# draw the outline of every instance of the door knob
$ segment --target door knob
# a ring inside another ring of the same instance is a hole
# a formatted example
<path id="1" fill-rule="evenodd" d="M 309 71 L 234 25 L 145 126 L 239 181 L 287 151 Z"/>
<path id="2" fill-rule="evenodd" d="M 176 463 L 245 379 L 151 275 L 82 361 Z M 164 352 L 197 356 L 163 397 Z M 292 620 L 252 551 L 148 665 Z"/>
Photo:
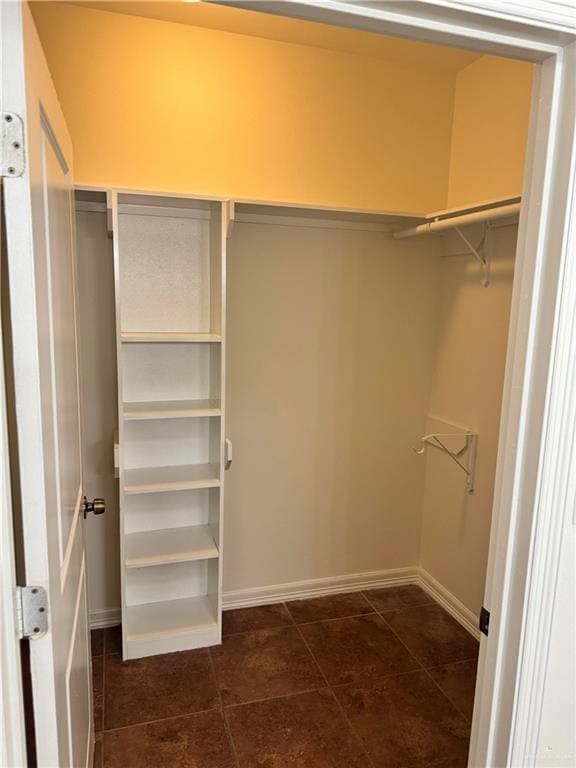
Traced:
<path id="1" fill-rule="evenodd" d="M 90 511 L 96 515 L 104 514 L 106 508 L 105 505 L 105 500 L 102 498 L 96 498 L 92 501 L 88 501 L 85 495 L 82 503 L 83 515 L 85 519 Z"/>

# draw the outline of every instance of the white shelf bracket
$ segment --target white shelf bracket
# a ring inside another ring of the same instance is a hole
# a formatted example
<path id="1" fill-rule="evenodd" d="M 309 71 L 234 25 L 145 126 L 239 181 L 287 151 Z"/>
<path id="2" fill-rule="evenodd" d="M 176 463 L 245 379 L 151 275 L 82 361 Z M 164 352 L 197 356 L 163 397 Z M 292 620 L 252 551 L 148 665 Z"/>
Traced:
<path id="1" fill-rule="evenodd" d="M 463 472 L 466 476 L 466 489 L 468 493 L 473 493 L 475 485 L 475 473 L 478 437 L 478 433 L 465 432 L 463 433 L 433 433 L 425 435 L 421 438 L 418 446 L 413 449 L 416 454 L 422 455 L 428 446 L 438 449 L 450 457 Z M 454 449 L 450 449 L 446 444 L 447 439 L 454 440 L 459 440 L 461 444 Z"/>
<path id="2" fill-rule="evenodd" d="M 483 270 L 482 285 L 488 287 L 490 280 L 490 240 L 491 226 L 489 222 L 484 223 L 484 233 L 478 246 L 475 247 L 464 233 L 460 227 L 456 226 L 454 230 L 465 244 L 471 255 L 473 255 L 481 265 Z"/>

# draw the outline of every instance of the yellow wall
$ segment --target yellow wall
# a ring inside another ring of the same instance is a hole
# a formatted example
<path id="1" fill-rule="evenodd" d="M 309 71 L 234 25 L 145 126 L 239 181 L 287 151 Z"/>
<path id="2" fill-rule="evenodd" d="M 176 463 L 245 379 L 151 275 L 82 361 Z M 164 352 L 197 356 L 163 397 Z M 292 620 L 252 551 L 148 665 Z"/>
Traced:
<path id="1" fill-rule="evenodd" d="M 533 66 L 528 63 L 484 56 L 459 71 L 456 82 L 447 207 L 453 207 L 478 201 L 521 194 L 530 106 Z"/>
<path id="2" fill-rule="evenodd" d="M 74 143 L 76 182 L 81 185 L 124 186 L 201 194 L 375 209 L 420 212 L 443 207 L 446 197 L 455 76 L 441 68 L 395 64 L 369 57 L 53 3 L 37 3 L 31 6 Z"/>

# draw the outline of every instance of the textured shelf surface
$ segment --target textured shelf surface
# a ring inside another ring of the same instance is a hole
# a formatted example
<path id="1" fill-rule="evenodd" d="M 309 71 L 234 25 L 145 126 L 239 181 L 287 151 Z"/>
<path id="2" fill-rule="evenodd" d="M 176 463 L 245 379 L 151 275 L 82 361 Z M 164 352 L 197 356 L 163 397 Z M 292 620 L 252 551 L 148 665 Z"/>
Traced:
<path id="1" fill-rule="evenodd" d="M 125 536 L 125 561 L 127 567 L 141 567 L 145 566 L 214 558 L 218 556 L 218 550 L 209 525 L 198 525 L 194 526 L 133 533 Z"/>
<path id="2" fill-rule="evenodd" d="M 168 635 L 186 633 L 196 630 L 205 630 L 217 627 L 217 618 L 212 604 L 209 597 L 203 596 L 151 603 L 127 607 L 127 641 L 134 641 L 162 637 Z"/>
<path id="3" fill-rule="evenodd" d="M 167 332 L 166 332 L 121 332 L 121 341 L 127 343 L 208 343 L 221 342 L 222 338 L 220 334 L 208 333 Z"/>
<path id="4" fill-rule="evenodd" d="M 125 494 L 148 493 L 216 487 L 220 486 L 220 473 L 218 464 L 196 464 L 190 465 L 140 468 L 136 469 L 128 469 L 124 471 L 124 479 L 123 490 Z"/>
<path id="5" fill-rule="evenodd" d="M 200 399 L 196 400 L 166 401 L 132 402 L 123 403 L 123 415 L 126 420 L 141 420 L 164 419 L 186 418 L 221 415 L 221 404 L 219 399 Z"/>

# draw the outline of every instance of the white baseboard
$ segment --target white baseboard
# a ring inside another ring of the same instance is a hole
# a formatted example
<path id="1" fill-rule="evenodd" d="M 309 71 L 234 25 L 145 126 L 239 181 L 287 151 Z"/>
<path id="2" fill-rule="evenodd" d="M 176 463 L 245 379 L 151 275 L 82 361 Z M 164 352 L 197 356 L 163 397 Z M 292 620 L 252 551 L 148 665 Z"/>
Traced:
<path id="1" fill-rule="evenodd" d="M 389 586 L 417 583 L 420 570 L 416 567 L 401 568 L 321 578 L 225 592 L 223 596 L 223 609 L 250 607 L 278 602 L 284 602 L 333 594 L 352 592 Z"/>
<path id="2" fill-rule="evenodd" d="M 268 604 L 371 589 L 411 584 L 418 584 L 476 639 L 480 638 L 476 615 L 463 604 L 424 569 L 416 566 L 307 580 L 225 592 L 223 596 L 223 609 L 252 607 Z M 120 607 L 91 611 L 89 617 L 90 628 L 95 629 L 119 624 L 121 619 Z"/>
<path id="3" fill-rule="evenodd" d="M 90 611 L 89 614 L 89 623 L 90 629 L 95 629 L 108 627 L 117 625 L 121 623 L 121 611 L 120 606 L 116 608 L 102 609 Z"/>
<path id="4" fill-rule="evenodd" d="M 419 568 L 419 574 L 418 583 L 422 588 L 475 638 L 479 640 L 481 635 L 478 626 L 478 617 L 451 593 L 424 569 Z"/>

